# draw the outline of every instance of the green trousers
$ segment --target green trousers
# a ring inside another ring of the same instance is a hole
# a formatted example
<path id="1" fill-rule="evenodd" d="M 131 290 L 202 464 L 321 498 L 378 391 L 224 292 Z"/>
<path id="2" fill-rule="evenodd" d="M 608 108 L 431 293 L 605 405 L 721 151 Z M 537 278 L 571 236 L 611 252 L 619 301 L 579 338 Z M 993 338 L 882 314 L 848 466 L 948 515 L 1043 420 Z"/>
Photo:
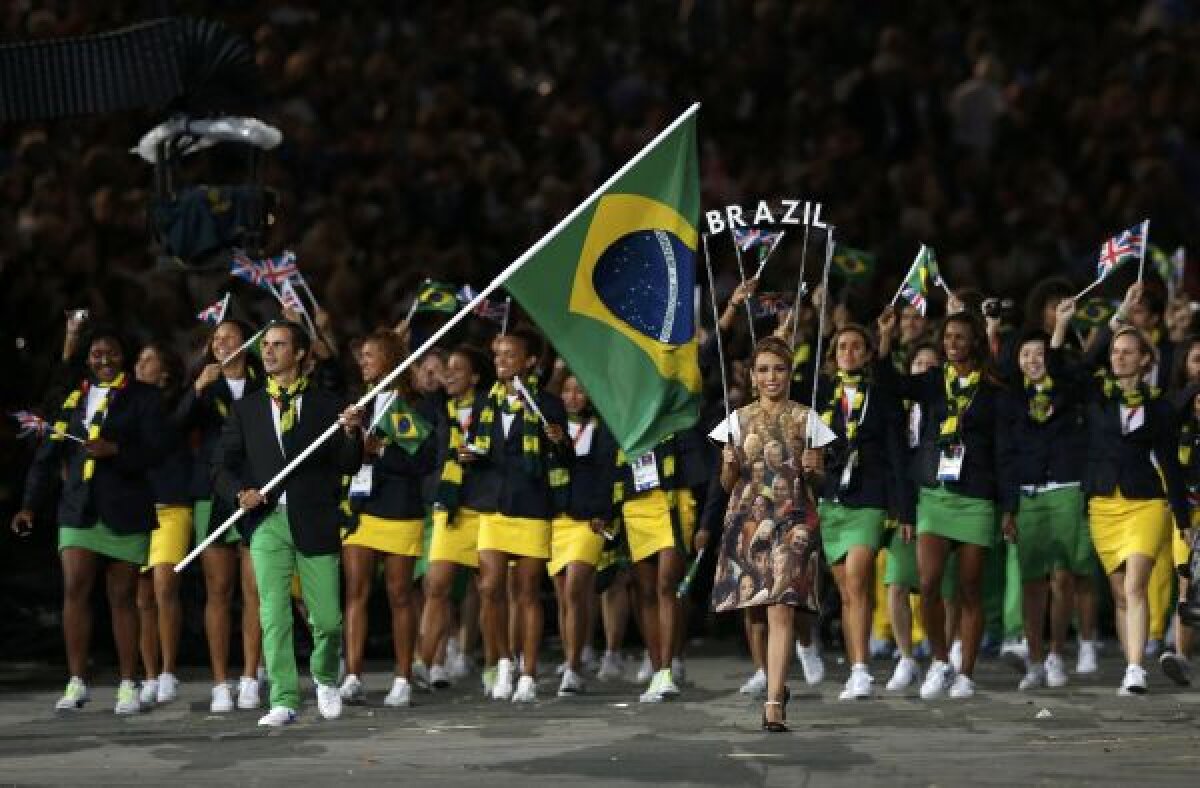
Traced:
<path id="1" fill-rule="evenodd" d="M 298 574 L 314 643 L 310 664 L 311 675 L 322 685 L 336 684 L 342 633 L 342 618 L 339 600 L 339 558 L 337 554 L 306 556 L 296 551 L 286 514 L 281 508 L 269 515 L 253 533 L 250 550 L 259 592 L 263 652 L 270 683 L 270 701 L 272 707 L 300 708 L 299 682 L 294 651 L 292 598 L 291 594 L 293 579 Z"/>

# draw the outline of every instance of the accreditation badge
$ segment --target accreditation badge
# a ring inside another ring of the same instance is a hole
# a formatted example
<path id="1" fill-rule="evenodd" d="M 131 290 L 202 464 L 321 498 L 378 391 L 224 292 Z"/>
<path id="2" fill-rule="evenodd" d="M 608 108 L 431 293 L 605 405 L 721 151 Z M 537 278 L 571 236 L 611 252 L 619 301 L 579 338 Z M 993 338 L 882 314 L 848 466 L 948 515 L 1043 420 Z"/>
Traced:
<path id="1" fill-rule="evenodd" d="M 635 459 L 631 465 L 635 491 L 640 493 L 652 489 L 658 488 L 660 484 L 654 452 L 649 451 Z"/>
<path id="2" fill-rule="evenodd" d="M 351 479 L 349 491 L 349 496 L 353 498 L 365 498 L 371 496 L 373 485 L 373 464 L 363 464 Z"/>
<path id="3" fill-rule="evenodd" d="M 939 457 L 937 476 L 938 482 L 959 482 L 965 458 L 965 446 L 961 444 L 954 444 L 943 449 Z"/>

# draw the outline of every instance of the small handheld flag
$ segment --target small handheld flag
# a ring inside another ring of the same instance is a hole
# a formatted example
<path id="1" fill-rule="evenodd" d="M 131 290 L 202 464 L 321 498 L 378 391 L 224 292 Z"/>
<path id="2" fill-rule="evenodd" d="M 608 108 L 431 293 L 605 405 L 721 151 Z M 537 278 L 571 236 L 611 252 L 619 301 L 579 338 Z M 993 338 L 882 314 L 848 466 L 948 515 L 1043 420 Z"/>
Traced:
<path id="1" fill-rule="evenodd" d="M 874 273 L 876 265 L 876 256 L 872 253 L 850 247 L 844 244 L 838 243 L 835 248 L 833 260 L 833 271 L 845 280 L 849 282 L 869 280 Z"/>
<path id="2" fill-rule="evenodd" d="M 1124 263 L 1136 258 L 1144 257 L 1148 233 L 1148 219 L 1140 224 L 1127 229 L 1104 242 L 1100 249 L 1097 266 L 1097 274 L 1098 280 L 1103 280 Z"/>
<path id="3" fill-rule="evenodd" d="M 264 277 L 262 269 L 241 250 L 235 250 L 231 259 L 231 276 L 238 278 L 260 287 L 264 287 Z"/>
<path id="4" fill-rule="evenodd" d="M 279 255 L 262 260 L 259 264 L 264 279 L 277 287 L 281 287 L 300 274 L 295 255 L 292 251 L 288 250 Z"/>
<path id="5" fill-rule="evenodd" d="M 399 397 L 395 397 L 378 424 L 379 429 L 391 441 L 410 455 L 415 454 L 431 431 L 430 425 L 422 418 L 408 407 Z"/>
<path id="6" fill-rule="evenodd" d="M 16 421 L 19 428 L 17 439 L 33 436 L 42 437 L 51 432 L 51 426 L 46 420 L 35 413 L 27 410 L 21 410 L 11 414 Z M 54 434 L 81 444 L 87 443 L 83 439 L 63 431 L 56 431 Z"/>
<path id="7" fill-rule="evenodd" d="M 902 297 L 922 315 L 926 314 L 928 296 L 931 284 L 946 287 L 940 275 L 933 249 L 927 246 L 922 245 L 905 280 L 891 303 Z"/>
<path id="8" fill-rule="evenodd" d="M 474 309 L 474 314 L 480 317 L 497 323 L 504 324 L 507 319 L 510 305 L 510 301 L 493 301 L 485 299 Z"/>
<path id="9" fill-rule="evenodd" d="M 197 318 L 201 321 L 211 325 L 218 325 L 224 321 L 228 306 L 230 297 L 230 293 L 227 292 L 223 298 L 202 310 L 197 314 Z"/>
<path id="10" fill-rule="evenodd" d="M 676 598 L 683 598 L 688 594 L 698 572 L 706 550 L 706 548 L 699 548 L 685 575 L 677 587 Z"/>
<path id="11" fill-rule="evenodd" d="M 1090 329 L 1107 323 L 1117 310 L 1110 300 L 1098 297 L 1094 297 L 1077 305 L 1076 313 L 1072 318 L 1072 323 L 1083 329 Z"/>
<path id="12" fill-rule="evenodd" d="M 285 308 L 301 314 L 306 314 L 307 310 L 304 304 L 296 292 L 296 291 L 290 280 L 284 280 L 280 288 L 280 302 Z"/>
<path id="13" fill-rule="evenodd" d="M 734 241 L 742 252 L 750 251 L 757 247 L 765 247 L 769 252 L 783 235 L 783 231 L 771 231 L 752 226 L 743 228 L 735 227 L 731 229 Z"/>
<path id="14" fill-rule="evenodd" d="M 449 284 L 426 279 L 419 291 L 415 311 L 419 313 L 433 313 L 452 314 L 458 310 L 458 296 L 453 286 Z"/>

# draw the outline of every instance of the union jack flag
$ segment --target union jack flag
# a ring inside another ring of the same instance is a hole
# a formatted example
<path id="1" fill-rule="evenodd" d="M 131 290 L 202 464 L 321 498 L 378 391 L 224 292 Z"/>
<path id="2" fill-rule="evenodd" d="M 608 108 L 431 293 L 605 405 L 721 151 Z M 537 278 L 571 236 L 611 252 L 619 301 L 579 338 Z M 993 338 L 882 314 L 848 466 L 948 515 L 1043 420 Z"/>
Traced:
<path id="1" fill-rule="evenodd" d="M 264 270 L 243 252 L 239 250 L 232 254 L 230 275 L 258 286 L 264 286 Z"/>
<path id="2" fill-rule="evenodd" d="M 226 293 L 222 299 L 205 308 L 197 314 L 197 318 L 202 321 L 211 325 L 218 325 L 224 320 L 228 306 L 230 294 Z"/>
<path id="3" fill-rule="evenodd" d="M 763 246 L 769 248 L 773 247 L 783 235 L 783 231 L 770 231 L 754 226 L 745 228 L 732 227 L 732 232 L 734 241 L 742 252 L 749 251 L 757 246 Z"/>
<path id="4" fill-rule="evenodd" d="M 504 302 L 497 301 L 493 301 L 485 299 L 475 308 L 474 313 L 477 316 L 495 322 L 502 323 L 507 319 L 511 302 L 507 298 Z"/>
<path id="5" fill-rule="evenodd" d="M 32 435 L 43 436 L 49 429 L 49 424 L 45 419 L 30 411 L 22 410 L 11 414 L 16 421 L 19 428 L 17 438 L 23 438 Z"/>
<path id="6" fill-rule="evenodd" d="M 295 312 L 307 314 L 307 310 L 303 302 L 299 297 L 294 288 L 290 280 L 284 279 L 280 289 L 280 303 L 286 308 Z"/>
<path id="7" fill-rule="evenodd" d="M 1138 225 L 1127 229 L 1104 242 L 1100 249 L 1097 270 L 1098 279 L 1103 280 L 1122 264 L 1130 260 L 1142 258 L 1145 253 L 1148 236 L 1149 220 L 1145 220 Z"/>
<path id="8" fill-rule="evenodd" d="M 289 250 L 275 257 L 267 258 L 259 262 L 264 278 L 273 285 L 280 286 L 299 275 L 295 254 Z"/>

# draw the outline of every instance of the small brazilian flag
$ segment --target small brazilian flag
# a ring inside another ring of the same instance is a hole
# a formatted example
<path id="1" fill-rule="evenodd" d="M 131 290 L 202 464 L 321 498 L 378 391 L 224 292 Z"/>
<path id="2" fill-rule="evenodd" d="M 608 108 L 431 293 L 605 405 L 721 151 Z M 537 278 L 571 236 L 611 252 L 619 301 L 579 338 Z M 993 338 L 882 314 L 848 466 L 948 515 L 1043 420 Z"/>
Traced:
<path id="1" fill-rule="evenodd" d="M 390 441 L 410 454 L 415 454 L 431 431 L 431 426 L 397 397 L 379 422 L 378 427 Z"/>
<path id="2" fill-rule="evenodd" d="M 416 312 L 421 313 L 434 313 L 453 314 L 458 310 L 457 290 L 452 284 L 430 280 L 425 280 L 418 294 L 418 302 Z"/>
<path id="3" fill-rule="evenodd" d="M 876 258 L 874 254 L 838 243 L 836 243 L 833 258 L 833 271 L 837 273 L 848 282 L 859 282 L 869 280 L 874 273 L 876 265 Z"/>
<path id="4" fill-rule="evenodd" d="M 623 449 L 633 457 L 651 449 L 664 438 L 692 426 L 698 418 L 701 386 L 692 302 L 700 199 L 694 106 L 647 148 L 520 267 L 506 282 L 513 296 L 567 362 Z"/>
<path id="5" fill-rule="evenodd" d="M 1106 324 L 1116 312 L 1116 308 L 1111 300 L 1099 297 L 1093 297 L 1077 305 L 1077 310 L 1072 319 L 1073 324 L 1082 329 L 1089 329 Z"/>

